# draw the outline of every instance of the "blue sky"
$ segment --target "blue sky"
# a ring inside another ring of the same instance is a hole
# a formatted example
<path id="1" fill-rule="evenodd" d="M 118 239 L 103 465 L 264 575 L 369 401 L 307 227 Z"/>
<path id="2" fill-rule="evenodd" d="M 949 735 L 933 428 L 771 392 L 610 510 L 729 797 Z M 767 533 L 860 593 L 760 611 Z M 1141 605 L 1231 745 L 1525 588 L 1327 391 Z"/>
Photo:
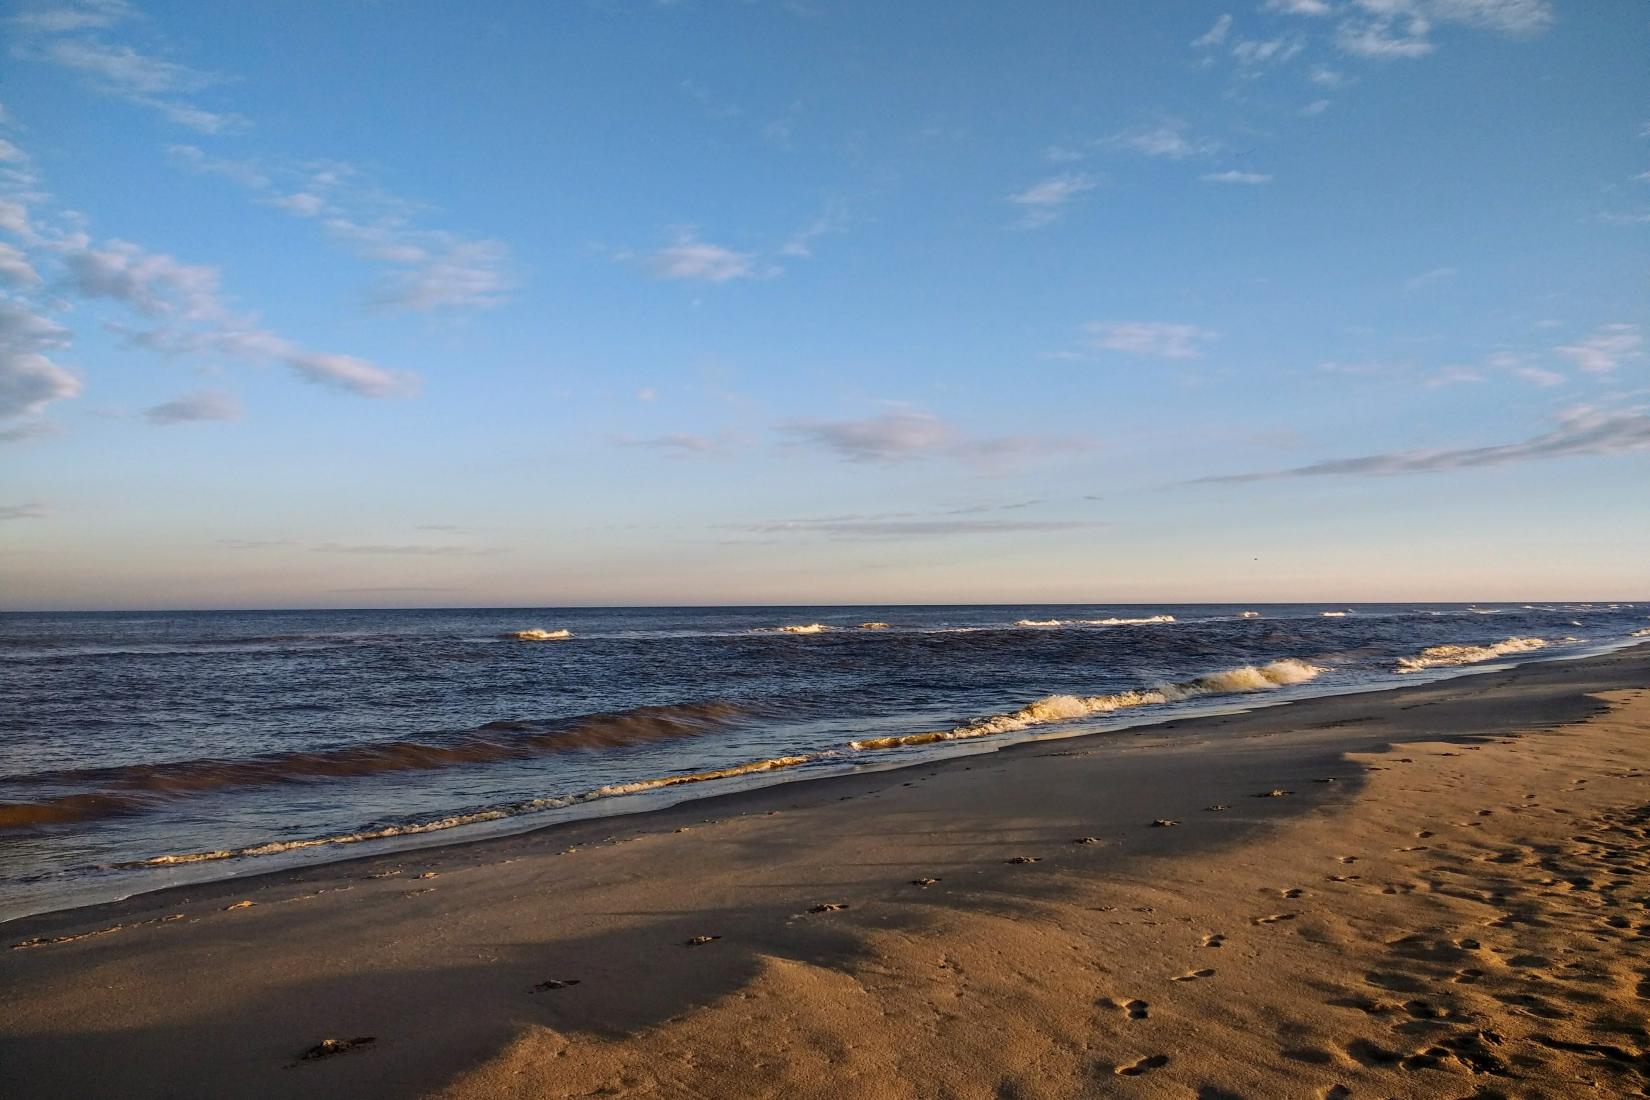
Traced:
<path id="1" fill-rule="evenodd" d="M 1234 3 L 521 2 L 43 3 L 4 8 L 0 146 L 0 604 L 8 608 L 371 606 L 669 603 L 1650 598 L 1650 13 L 1636 0 L 1258 0 Z"/>

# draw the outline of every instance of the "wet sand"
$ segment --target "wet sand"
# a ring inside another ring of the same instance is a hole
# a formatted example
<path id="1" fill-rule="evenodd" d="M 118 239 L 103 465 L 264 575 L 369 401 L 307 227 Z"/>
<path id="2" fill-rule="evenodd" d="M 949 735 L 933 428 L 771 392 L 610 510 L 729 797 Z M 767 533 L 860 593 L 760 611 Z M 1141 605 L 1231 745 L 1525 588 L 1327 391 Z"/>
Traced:
<path id="1" fill-rule="evenodd" d="M 695 1097 L 1521 1097 L 1650 1095 L 1650 648 L 1606 656 L 1016 748 L 927 767 L 785 785 L 627 818 L 568 824 L 521 835 L 186 888 L 0 926 L 0 1086 L 14 1096 Z"/>

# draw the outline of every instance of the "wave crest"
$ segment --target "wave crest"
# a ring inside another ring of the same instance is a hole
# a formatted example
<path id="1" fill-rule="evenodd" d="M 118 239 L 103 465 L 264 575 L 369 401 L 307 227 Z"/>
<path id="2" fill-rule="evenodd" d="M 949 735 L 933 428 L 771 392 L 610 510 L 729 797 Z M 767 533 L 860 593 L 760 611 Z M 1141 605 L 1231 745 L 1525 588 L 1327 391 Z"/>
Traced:
<path id="1" fill-rule="evenodd" d="M 524 641 L 543 641 L 568 639 L 572 637 L 571 631 L 567 629 L 548 630 L 533 628 L 513 632 L 506 636 L 514 639 Z"/>
<path id="2" fill-rule="evenodd" d="M 1034 628 L 1048 628 L 1075 625 L 1100 626 L 1142 625 L 1174 623 L 1177 619 L 1172 615 L 1161 614 L 1148 617 L 1062 620 L 1058 619 L 1042 620 L 1022 619 L 1013 624 L 1019 627 Z"/>
<path id="3" fill-rule="evenodd" d="M 1503 656 L 1540 650 L 1553 643 L 1538 637 L 1515 637 L 1484 645 L 1445 644 L 1425 648 L 1416 655 L 1400 658 L 1397 663 L 1398 672 L 1413 672 L 1431 668 L 1458 666 L 1482 662 Z"/>
<path id="4" fill-rule="evenodd" d="M 1049 695 L 1015 711 L 978 719 L 950 730 L 852 741 L 853 749 L 880 749 L 910 746 L 1018 731 L 1034 726 L 1109 713 L 1136 707 L 1167 704 L 1201 696 L 1251 693 L 1311 681 L 1324 669 L 1291 657 L 1260 666 L 1241 666 L 1178 683 L 1097 696 Z"/>
<path id="5" fill-rule="evenodd" d="M 99 785 L 101 790 L 28 802 L 0 803 L 0 831 L 140 813 L 162 799 L 185 797 L 198 792 L 407 771 L 420 771 L 569 752 L 611 749 L 701 735 L 758 715 L 758 710 L 722 701 L 647 707 L 547 721 L 501 720 L 439 740 L 378 742 L 305 752 L 271 754 L 227 760 L 211 758 L 96 769 L 65 770 L 14 777 L 11 782 L 73 782 Z"/>

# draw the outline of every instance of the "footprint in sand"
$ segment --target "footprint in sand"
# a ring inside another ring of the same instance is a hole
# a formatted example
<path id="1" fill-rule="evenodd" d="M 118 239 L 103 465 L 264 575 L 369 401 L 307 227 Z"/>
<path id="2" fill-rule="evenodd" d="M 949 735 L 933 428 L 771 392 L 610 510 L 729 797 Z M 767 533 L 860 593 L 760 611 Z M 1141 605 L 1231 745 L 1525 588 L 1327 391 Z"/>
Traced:
<path id="1" fill-rule="evenodd" d="M 1041 861 L 1041 857 L 1022 856 L 1013 857 L 1005 861 L 1010 864 L 1033 864 Z"/>
<path id="2" fill-rule="evenodd" d="M 1219 948 L 1223 946 L 1226 938 L 1223 934 L 1212 934 L 1204 937 L 1199 946 L 1209 948 Z"/>
<path id="3" fill-rule="evenodd" d="M 1281 897 L 1288 899 L 1298 899 L 1304 895 L 1304 890 L 1300 888 L 1291 888 L 1279 891 Z"/>
<path id="4" fill-rule="evenodd" d="M 1451 980 L 1456 984 L 1471 984 L 1475 983 L 1484 975 L 1483 971 L 1472 968 L 1466 968 L 1457 972 Z"/>
<path id="5" fill-rule="evenodd" d="M 1256 925 L 1266 925 L 1295 920 L 1298 914 L 1290 913 L 1275 914 L 1262 917 L 1253 918 L 1252 923 Z"/>
<path id="6" fill-rule="evenodd" d="M 1155 1054 L 1140 1059 L 1135 1062 L 1127 1064 L 1120 1064 L 1114 1067 L 1114 1072 L 1120 1076 L 1138 1076 L 1167 1064 L 1170 1060 L 1169 1056 L 1162 1054 Z"/>
<path id="7" fill-rule="evenodd" d="M 809 908 L 808 913 L 825 913 L 841 911 L 849 908 L 849 904 L 844 902 L 828 902 L 815 905 Z"/>
<path id="8" fill-rule="evenodd" d="M 1126 1001 L 1114 998 L 1108 1002 L 1113 1007 L 1127 1014 L 1128 1018 L 1132 1020 L 1146 1019 L 1149 1015 L 1149 1004 L 1143 1000 L 1135 999 Z"/>
<path id="9" fill-rule="evenodd" d="M 1338 858 L 1340 863 L 1345 864 L 1352 864 L 1358 862 L 1359 857 L 1353 856 L 1343 856 Z"/>
<path id="10" fill-rule="evenodd" d="M 1183 982 L 1202 979 L 1214 976 L 1216 972 L 1213 968 L 1205 968 L 1171 978 L 1170 980 L 1176 982 Z"/>

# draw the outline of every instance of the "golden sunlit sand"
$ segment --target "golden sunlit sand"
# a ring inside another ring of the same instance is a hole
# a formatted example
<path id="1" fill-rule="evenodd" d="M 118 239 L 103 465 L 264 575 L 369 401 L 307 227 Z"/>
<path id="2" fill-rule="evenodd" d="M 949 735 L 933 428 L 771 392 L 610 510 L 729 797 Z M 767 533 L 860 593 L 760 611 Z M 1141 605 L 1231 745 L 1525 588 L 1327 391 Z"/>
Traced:
<path id="1" fill-rule="evenodd" d="M 936 765 L 770 788 L 635 817 L 581 822 L 522 835 L 170 891 L 110 906 L 15 922 L 3 960 L 7 1008 L 0 1021 L 8 1079 L 17 1096 L 134 1096 L 571 1097 L 588 1095 L 834 1097 L 1517 1097 L 1642 1095 L 1650 1083 L 1650 690 L 1650 652 L 1639 650 L 1012 749 Z"/>

